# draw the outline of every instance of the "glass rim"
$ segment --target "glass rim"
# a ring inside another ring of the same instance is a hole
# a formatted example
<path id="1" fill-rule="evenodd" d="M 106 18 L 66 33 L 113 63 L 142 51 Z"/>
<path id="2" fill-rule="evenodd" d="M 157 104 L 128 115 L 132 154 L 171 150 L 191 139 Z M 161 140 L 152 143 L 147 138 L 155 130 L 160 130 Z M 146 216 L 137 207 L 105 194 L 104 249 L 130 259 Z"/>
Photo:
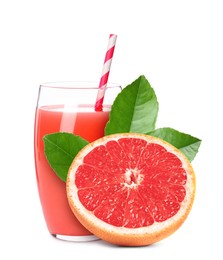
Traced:
<path id="1" fill-rule="evenodd" d="M 96 89 L 96 90 L 100 89 L 99 86 L 99 82 L 95 81 L 51 81 L 53 82 L 48 82 L 42 83 L 38 86 L 41 88 L 47 88 L 64 89 Z M 103 88 L 109 89 L 114 88 L 121 88 L 121 85 L 116 83 L 108 82 Z"/>

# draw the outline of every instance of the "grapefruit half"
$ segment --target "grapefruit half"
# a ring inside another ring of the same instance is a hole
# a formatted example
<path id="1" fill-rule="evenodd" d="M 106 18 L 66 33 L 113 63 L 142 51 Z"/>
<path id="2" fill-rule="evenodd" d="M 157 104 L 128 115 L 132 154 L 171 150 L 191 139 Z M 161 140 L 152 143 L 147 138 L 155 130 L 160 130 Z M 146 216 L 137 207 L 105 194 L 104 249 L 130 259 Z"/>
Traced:
<path id="1" fill-rule="evenodd" d="M 91 143 L 84 147 L 78 154 L 73 161 L 69 170 L 66 185 L 68 201 L 73 212 L 78 219 L 87 229 L 100 238 L 108 242 L 115 244 L 129 246 L 137 246 L 148 245 L 160 241 L 173 233 L 180 227 L 187 217 L 191 209 L 194 200 L 195 192 L 195 175 L 192 166 L 186 157 L 177 149 L 168 143 L 158 138 L 143 134 L 125 133 L 106 136 Z"/>

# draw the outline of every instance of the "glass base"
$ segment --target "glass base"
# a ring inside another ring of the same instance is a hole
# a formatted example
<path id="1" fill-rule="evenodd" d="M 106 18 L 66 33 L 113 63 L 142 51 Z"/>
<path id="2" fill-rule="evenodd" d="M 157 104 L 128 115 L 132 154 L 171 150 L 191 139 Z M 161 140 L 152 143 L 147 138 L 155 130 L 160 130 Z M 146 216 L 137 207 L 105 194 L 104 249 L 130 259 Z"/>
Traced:
<path id="1" fill-rule="evenodd" d="M 51 234 L 58 239 L 66 241 L 75 242 L 85 242 L 98 240 L 101 239 L 93 235 L 81 236 L 71 236 L 63 235 L 55 234 Z"/>

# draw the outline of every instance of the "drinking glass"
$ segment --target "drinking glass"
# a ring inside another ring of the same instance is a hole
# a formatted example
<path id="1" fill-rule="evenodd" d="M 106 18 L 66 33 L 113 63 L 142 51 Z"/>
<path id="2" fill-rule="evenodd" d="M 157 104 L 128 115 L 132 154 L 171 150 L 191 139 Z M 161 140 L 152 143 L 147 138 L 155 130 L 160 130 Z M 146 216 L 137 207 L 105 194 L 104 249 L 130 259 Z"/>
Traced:
<path id="1" fill-rule="evenodd" d="M 89 241 L 99 239 L 81 225 L 72 212 L 69 205 L 66 194 L 66 184 L 58 177 L 50 166 L 44 154 L 44 146 L 43 137 L 47 134 L 58 132 L 66 132 L 73 133 L 80 136 L 90 142 L 96 140 L 104 135 L 104 129 L 109 117 L 110 108 L 116 96 L 121 90 L 120 85 L 110 84 L 107 85 L 104 97 L 103 107 L 102 111 L 95 111 L 95 104 L 99 88 L 97 83 L 91 82 L 54 82 L 40 85 L 39 89 L 35 120 L 34 143 L 34 147 L 36 174 L 37 183 L 39 196 L 46 224 L 50 234 L 62 240 L 77 241 Z"/>

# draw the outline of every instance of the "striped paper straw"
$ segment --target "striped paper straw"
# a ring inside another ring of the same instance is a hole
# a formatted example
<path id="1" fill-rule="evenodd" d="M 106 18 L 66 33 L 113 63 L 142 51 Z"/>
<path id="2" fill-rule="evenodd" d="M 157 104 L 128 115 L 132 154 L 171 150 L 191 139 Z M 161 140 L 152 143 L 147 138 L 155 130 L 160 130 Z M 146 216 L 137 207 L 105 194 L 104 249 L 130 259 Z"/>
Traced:
<path id="1" fill-rule="evenodd" d="M 114 51 L 115 47 L 116 39 L 117 39 L 117 35 L 113 34 L 110 34 L 108 44 L 107 50 L 104 61 L 102 73 L 99 85 L 99 88 L 95 105 L 95 111 L 102 111 L 103 107 L 103 104 L 104 96 L 108 80 L 109 75 Z"/>

